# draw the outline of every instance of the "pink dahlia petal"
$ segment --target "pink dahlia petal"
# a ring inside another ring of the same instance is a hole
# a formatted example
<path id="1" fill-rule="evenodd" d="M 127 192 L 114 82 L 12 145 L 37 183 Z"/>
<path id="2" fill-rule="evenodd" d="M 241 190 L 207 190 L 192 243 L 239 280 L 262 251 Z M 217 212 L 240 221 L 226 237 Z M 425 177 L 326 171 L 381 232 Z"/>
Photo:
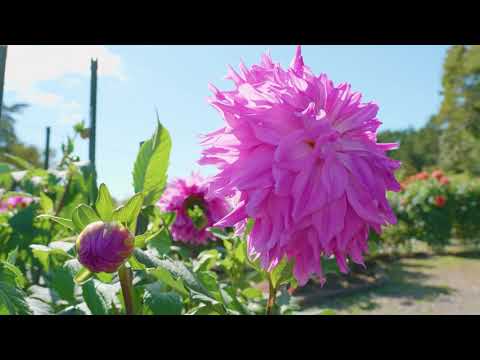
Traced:
<path id="1" fill-rule="evenodd" d="M 294 274 L 300 285 L 305 284 L 313 273 L 324 280 L 321 264 L 322 257 L 335 256 L 341 272 L 348 271 L 347 259 L 363 265 L 363 256 L 367 250 L 368 231 L 372 228 L 380 233 L 382 226 L 397 221 L 386 199 L 386 191 L 400 191 L 400 186 L 393 173 L 401 164 L 387 157 L 387 151 L 394 149 L 398 144 L 377 144 L 376 132 L 381 123 L 377 117 L 379 106 L 374 103 L 361 103 L 361 93 L 352 91 L 349 84 L 334 85 L 324 73 L 316 77 L 305 64 L 301 52 L 301 47 L 297 47 L 290 68 L 286 70 L 272 60 L 268 54 L 262 56 L 261 64 L 247 68 L 241 63 L 241 75 L 229 68 L 227 78 L 233 80 L 236 89 L 224 92 L 210 85 L 213 96 L 210 102 L 224 118 L 226 126 L 204 137 L 201 164 L 215 165 L 220 171 L 210 182 L 209 196 L 236 196 L 236 204 L 233 211 L 220 220 L 216 225 L 236 226 L 237 232 L 243 230 L 247 219 L 252 218 L 255 222 L 248 239 L 248 255 L 260 258 L 263 268 L 270 269 L 285 257 L 295 260 Z"/>

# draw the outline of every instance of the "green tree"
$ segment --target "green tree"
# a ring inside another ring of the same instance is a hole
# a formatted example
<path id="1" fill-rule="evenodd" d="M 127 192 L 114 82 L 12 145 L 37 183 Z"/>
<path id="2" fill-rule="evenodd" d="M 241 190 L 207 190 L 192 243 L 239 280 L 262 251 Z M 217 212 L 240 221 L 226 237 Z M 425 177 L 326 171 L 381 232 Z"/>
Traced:
<path id="1" fill-rule="evenodd" d="M 2 110 L 0 121 L 0 147 L 5 147 L 13 143 L 17 142 L 17 137 L 15 133 L 14 127 L 16 122 L 16 115 L 21 113 L 28 105 L 23 103 L 19 103 L 11 106 L 3 105 Z"/>
<path id="2" fill-rule="evenodd" d="M 378 133 L 378 142 L 398 142 L 400 145 L 399 149 L 391 151 L 390 156 L 395 159 L 402 161 L 402 166 L 398 173 L 400 178 L 408 176 L 427 168 L 435 167 L 438 161 L 439 141 L 439 137 L 441 133 L 441 129 L 435 124 L 433 116 L 423 128 L 417 130 L 410 128 L 403 130 L 388 130 Z"/>
<path id="3" fill-rule="evenodd" d="M 444 129 L 439 140 L 439 163 L 444 169 L 456 172 L 467 172 L 480 175 L 480 165 L 478 160 L 480 156 L 480 45 L 456 45 L 449 48 L 444 64 L 444 71 L 442 81 L 442 93 L 444 97 L 439 113 L 435 120 L 436 125 Z"/>
<path id="4" fill-rule="evenodd" d="M 23 158 L 35 166 L 41 166 L 41 155 L 38 149 L 34 146 L 23 144 L 18 138 L 15 132 L 15 126 L 17 115 L 21 114 L 29 105 L 22 103 L 18 103 L 10 106 L 3 105 L 0 121 L 0 153 L 8 153 Z"/>

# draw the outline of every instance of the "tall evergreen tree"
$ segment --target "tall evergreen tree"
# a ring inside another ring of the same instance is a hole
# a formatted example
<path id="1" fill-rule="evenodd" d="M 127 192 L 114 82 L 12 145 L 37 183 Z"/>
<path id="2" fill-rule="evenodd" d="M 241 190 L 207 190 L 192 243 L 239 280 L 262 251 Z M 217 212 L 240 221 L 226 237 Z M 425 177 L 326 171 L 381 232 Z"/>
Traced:
<path id="1" fill-rule="evenodd" d="M 442 82 L 443 89 L 442 93 L 444 97 L 439 113 L 436 117 L 436 124 L 445 130 L 439 140 L 440 147 L 439 160 L 440 165 L 447 170 L 458 172 L 468 172 L 478 175 L 480 174 L 480 56 L 480 46 L 455 45 L 449 49 L 444 64 L 444 70 Z"/>
<path id="2" fill-rule="evenodd" d="M 18 138 L 15 132 L 15 124 L 17 115 L 21 114 L 24 109 L 28 107 L 27 104 L 20 103 L 9 106 L 3 105 L 0 121 L 0 153 L 9 153 L 13 155 L 18 156 L 28 161 L 35 166 L 41 166 L 41 155 L 38 149 L 34 146 L 23 144 Z"/>

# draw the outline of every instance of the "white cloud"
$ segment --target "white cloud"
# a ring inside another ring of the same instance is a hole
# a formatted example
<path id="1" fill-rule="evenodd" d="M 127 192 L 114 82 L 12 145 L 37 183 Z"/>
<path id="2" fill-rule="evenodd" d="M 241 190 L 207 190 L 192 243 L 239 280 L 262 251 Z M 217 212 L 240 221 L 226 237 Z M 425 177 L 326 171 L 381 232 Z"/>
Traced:
<path id="1" fill-rule="evenodd" d="M 65 100 L 62 95 L 40 89 L 41 83 L 47 81 L 61 81 L 65 84 L 75 85 L 81 77 L 90 78 L 90 58 L 98 58 L 98 76 L 108 76 L 122 80 L 126 78 L 120 56 L 114 53 L 105 46 L 101 45 L 9 45 L 8 49 L 5 79 L 5 87 L 7 91 L 15 92 L 19 100 L 32 104 L 50 107 L 59 107 L 63 117 L 69 117 L 68 111 L 72 109 L 72 102 Z"/>
<path id="2" fill-rule="evenodd" d="M 52 107 L 57 106 L 62 103 L 63 97 L 53 93 L 49 92 L 42 92 L 34 90 L 30 90 L 27 92 L 20 93 L 20 96 L 24 102 L 37 104 L 42 105 L 48 107 Z"/>

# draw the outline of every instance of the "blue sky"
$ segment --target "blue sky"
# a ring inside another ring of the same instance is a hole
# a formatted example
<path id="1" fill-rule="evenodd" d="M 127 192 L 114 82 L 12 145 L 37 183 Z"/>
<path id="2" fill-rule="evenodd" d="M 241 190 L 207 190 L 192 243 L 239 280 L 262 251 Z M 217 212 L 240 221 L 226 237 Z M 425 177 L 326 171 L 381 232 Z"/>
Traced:
<path id="1" fill-rule="evenodd" d="M 173 141 L 169 178 L 188 175 L 192 170 L 199 170 L 206 175 L 212 174 L 213 169 L 201 169 L 196 163 L 199 157 L 198 135 L 222 127 L 222 120 L 218 114 L 205 100 L 209 93 L 207 86 L 209 81 L 221 89 L 229 89 L 233 85 L 224 79 L 227 64 L 237 67 L 242 58 L 248 67 L 259 62 L 261 53 L 269 49 L 274 61 L 288 67 L 294 52 L 295 46 L 266 46 L 9 46 L 7 63 L 5 103 L 25 101 L 32 105 L 19 119 L 17 126 L 18 135 L 24 142 L 34 144 L 43 148 L 45 140 L 45 126 L 52 126 L 52 145 L 60 154 L 60 145 L 72 131 L 72 125 L 80 119 L 88 120 L 89 96 L 89 60 L 91 56 L 98 57 L 99 69 L 97 128 L 97 166 L 100 182 L 105 182 L 116 198 L 123 199 L 132 194 L 131 173 L 139 142 L 150 137 L 156 124 L 155 108 L 157 108 L 162 122 L 170 131 Z M 441 100 L 440 91 L 443 60 L 448 46 L 318 46 L 302 46 L 304 61 L 316 75 L 324 71 L 335 83 L 350 82 L 353 90 L 363 92 L 365 101 L 375 100 L 380 106 L 379 117 L 383 123 L 380 130 L 422 126 L 439 107 Z M 77 153 L 84 159 L 88 159 L 88 143 L 80 138 L 77 142 Z"/>

